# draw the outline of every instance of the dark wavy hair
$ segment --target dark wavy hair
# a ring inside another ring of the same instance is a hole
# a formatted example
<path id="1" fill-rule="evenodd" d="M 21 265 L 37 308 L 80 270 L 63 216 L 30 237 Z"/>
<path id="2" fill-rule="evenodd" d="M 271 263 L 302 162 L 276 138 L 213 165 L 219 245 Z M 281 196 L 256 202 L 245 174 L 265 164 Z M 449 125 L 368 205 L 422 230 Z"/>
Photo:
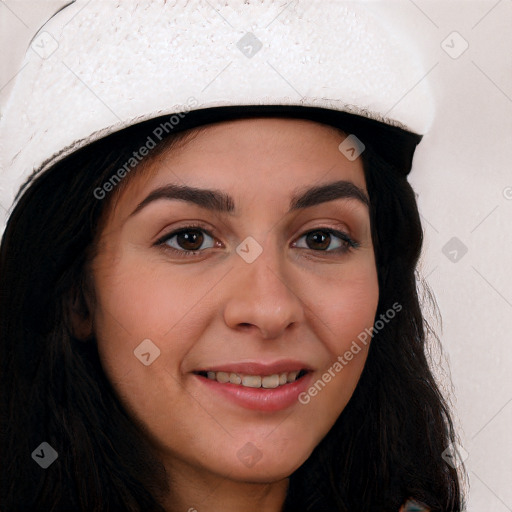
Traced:
<path id="1" fill-rule="evenodd" d="M 0 508 L 1 512 L 48 511 L 98 512 L 102 511 L 165 512 L 161 504 L 170 490 L 165 468 L 145 437 L 145 429 L 126 412 L 102 368 L 94 337 L 84 341 L 77 336 L 72 322 L 75 314 L 87 315 L 87 296 L 95 297 L 88 266 L 95 253 L 95 243 L 104 210 L 129 181 L 127 176 L 105 200 L 96 200 L 93 194 L 144 144 L 150 131 L 162 121 L 155 119 L 117 132 L 72 153 L 47 171 L 26 182 L 3 235 L 0 253 Z M 396 302 L 404 307 L 397 317 L 373 337 L 364 369 L 353 396 L 330 431 L 300 468 L 292 474 L 283 511 L 396 512 L 410 496 L 428 506 L 434 512 L 460 512 L 464 506 L 459 473 L 440 456 L 444 450 L 457 441 L 449 409 L 437 385 L 427 359 L 427 339 L 430 328 L 423 315 L 418 294 L 416 268 L 422 245 L 422 230 L 414 193 L 402 172 L 387 164 L 372 148 L 371 140 L 365 140 L 366 148 L 362 156 L 370 206 L 370 216 L 380 292 L 376 320 Z M 58 453 L 57 461 L 43 470 L 30 456 L 43 441 L 49 443 Z M 159 146 L 168 147 L 184 142 L 193 131 L 173 132 Z"/>

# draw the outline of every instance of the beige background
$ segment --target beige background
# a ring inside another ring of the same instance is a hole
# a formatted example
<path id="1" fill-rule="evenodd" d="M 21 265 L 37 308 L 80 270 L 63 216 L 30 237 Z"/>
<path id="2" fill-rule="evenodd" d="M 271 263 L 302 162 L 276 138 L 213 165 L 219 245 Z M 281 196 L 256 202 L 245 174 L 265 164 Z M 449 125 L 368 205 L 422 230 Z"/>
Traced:
<path id="1" fill-rule="evenodd" d="M 473 1 L 469 0 L 384 0 L 367 4 L 399 25 L 420 50 L 438 105 L 435 123 L 417 150 L 411 181 L 416 190 L 424 223 L 425 245 L 421 269 L 436 297 L 442 316 L 442 325 L 434 324 L 442 340 L 443 353 L 433 350 L 436 371 L 453 403 L 457 425 L 466 459 L 470 487 L 469 512 L 503 512 L 512 511 L 512 324 L 512 125 L 512 0 Z M 0 60 L 0 107 L 4 104 L 28 43 L 40 25 L 66 1 L 0 0 L 0 20 L 2 56 Z M 454 237 L 453 245 L 445 245 Z M 214 5 L 220 0 L 209 0 Z M 451 373 L 452 389 L 448 378 Z"/>

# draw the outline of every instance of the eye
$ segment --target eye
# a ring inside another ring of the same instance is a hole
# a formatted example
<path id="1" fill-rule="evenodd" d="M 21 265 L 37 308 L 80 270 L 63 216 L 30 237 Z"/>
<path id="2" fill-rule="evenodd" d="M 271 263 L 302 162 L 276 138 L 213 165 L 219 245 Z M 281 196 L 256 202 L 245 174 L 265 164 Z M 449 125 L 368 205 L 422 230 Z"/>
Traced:
<path id="1" fill-rule="evenodd" d="M 310 249 L 318 251 L 333 253 L 344 253 L 353 248 L 359 247 L 358 243 L 350 238 L 346 233 L 328 228 L 319 228 L 306 233 L 299 238 L 299 241 L 305 237 L 305 243 L 313 247 L 301 246 L 297 241 L 293 245 L 296 247 Z"/>
<path id="2" fill-rule="evenodd" d="M 206 229 L 196 226 L 186 226 L 167 234 L 156 242 L 156 245 L 163 245 L 167 249 L 181 256 L 195 255 L 205 249 L 211 248 L 217 246 L 213 237 Z M 208 245 L 204 248 L 205 239 Z"/>
<path id="3" fill-rule="evenodd" d="M 180 257 L 192 256 L 197 255 L 206 249 L 222 246 L 207 229 L 198 225 L 189 225 L 173 231 L 160 238 L 155 244 L 163 247 L 167 250 Z M 319 228 L 303 234 L 292 246 L 312 250 L 316 252 L 323 252 L 335 254 L 343 254 L 354 248 L 359 247 L 359 243 L 351 239 L 346 233 L 329 228 Z M 306 247 L 299 240 L 305 239 Z"/>

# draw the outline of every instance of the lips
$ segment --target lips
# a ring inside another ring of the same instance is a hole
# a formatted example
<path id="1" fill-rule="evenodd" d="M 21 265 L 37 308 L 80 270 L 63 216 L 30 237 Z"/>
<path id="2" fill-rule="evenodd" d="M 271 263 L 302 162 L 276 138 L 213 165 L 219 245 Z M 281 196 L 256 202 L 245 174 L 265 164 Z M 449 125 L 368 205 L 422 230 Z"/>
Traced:
<path id="1" fill-rule="evenodd" d="M 239 363 L 230 363 L 197 369 L 191 372 L 198 377 L 200 383 L 213 392 L 228 399 L 246 408 L 264 411 L 277 411 L 290 406 L 297 402 L 297 396 L 306 387 L 312 376 L 312 369 L 304 362 L 287 360 L 273 363 L 259 363 L 255 362 Z"/>

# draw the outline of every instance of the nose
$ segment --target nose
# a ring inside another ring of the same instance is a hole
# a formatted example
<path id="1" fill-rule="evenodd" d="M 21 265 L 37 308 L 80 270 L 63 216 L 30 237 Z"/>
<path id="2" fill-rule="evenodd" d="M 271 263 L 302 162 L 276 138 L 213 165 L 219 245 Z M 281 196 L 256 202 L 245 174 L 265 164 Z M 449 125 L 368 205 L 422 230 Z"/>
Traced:
<path id="1" fill-rule="evenodd" d="M 236 263 L 236 267 L 231 273 L 229 291 L 229 297 L 225 305 L 224 314 L 225 323 L 231 328 L 240 331 L 257 330 L 259 336 L 265 339 L 274 339 L 282 336 L 286 329 L 299 324 L 304 318 L 304 306 L 298 295 L 293 282 L 289 278 L 290 272 L 281 271 L 285 263 L 279 261 L 280 257 L 276 255 L 272 256 L 271 250 L 264 250 L 258 258 L 250 264 L 242 260 Z"/>

